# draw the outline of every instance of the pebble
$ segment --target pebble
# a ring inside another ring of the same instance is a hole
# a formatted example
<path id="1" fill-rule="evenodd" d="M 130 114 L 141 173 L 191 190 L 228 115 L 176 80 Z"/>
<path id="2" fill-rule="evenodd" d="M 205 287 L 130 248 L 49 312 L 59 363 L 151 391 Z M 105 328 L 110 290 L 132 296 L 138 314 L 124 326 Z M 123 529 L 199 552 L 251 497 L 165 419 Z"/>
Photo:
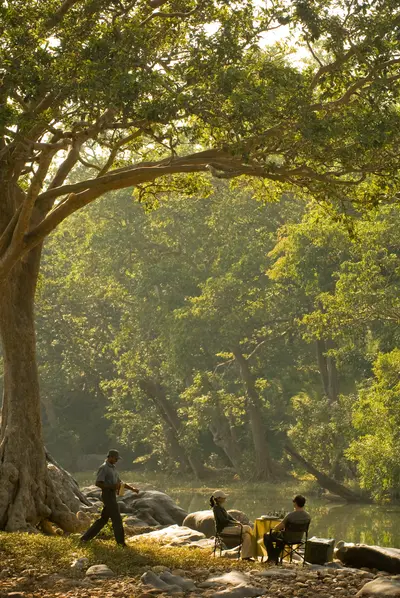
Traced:
<path id="1" fill-rule="evenodd" d="M 94 565 L 90 567 L 89 568 L 86 572 L 86 576 L 96 579 L 101 578 L 107 578 L 114 577 L 115 573 L 107 566 L 103 564 L 98 564 L 100 565 Z"/>

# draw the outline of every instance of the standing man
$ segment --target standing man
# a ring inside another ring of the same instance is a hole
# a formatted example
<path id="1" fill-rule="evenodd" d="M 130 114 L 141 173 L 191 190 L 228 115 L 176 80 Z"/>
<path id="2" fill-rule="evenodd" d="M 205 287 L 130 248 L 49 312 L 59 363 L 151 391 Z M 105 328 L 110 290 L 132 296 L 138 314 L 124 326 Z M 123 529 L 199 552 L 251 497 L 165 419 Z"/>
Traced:
<path id="1" fill-rule="evenodd" d="M 101 515 L 85 533 L 81 538 L 81 542 L 86 542 L 94 538 L 103 528 L 111 518 L 115 539 L 118 545 L 125 547 L 125 538 L 121 515 L 116 498 L 122 484 L 125 488 L 138 493 L 138 489 L 122 482 L 115 466 L 120 458 L 118 450 L 110 449 L 108 453 L 107 457 L 103 465 L 99 468 L 95 484 L 102 490 L 102 499 L 104 506 Z"/>

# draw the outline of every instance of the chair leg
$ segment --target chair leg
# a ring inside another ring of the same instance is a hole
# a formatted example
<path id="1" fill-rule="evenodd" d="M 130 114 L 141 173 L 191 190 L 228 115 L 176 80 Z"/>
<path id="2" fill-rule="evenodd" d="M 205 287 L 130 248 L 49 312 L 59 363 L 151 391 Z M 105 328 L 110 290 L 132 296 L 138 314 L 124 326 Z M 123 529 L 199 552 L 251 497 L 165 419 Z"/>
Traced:
<path id="1" fill-rule="evenodd" d="M 243 536 L 241 531 L 240 538 L 240 540 L 238 554 L 237 560 L 240 560 L 241 556 L 242 548 Z"/>

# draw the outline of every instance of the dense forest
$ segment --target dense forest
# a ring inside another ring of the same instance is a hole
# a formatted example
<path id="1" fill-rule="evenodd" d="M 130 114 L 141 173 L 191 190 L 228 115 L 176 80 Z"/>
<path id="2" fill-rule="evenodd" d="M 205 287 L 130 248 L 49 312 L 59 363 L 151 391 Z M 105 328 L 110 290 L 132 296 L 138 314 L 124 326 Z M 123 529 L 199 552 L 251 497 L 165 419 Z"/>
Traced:
<path id="1" fill-rule="evenodd" d="M 160 193 L 151 209 L 128 190 L 117 192 L 69 219 L 46 243 L 37 301 L 38 344 L 46 447 L 66 466 L 76 471 L 81 454 L 103 453 L 111 442 L 125 449 L 129 466 L 188 473 L 201 480 L 212 469 L 229 468 L 243 479 L 265 480 L 279 478 L 298 466 L 286 449 L 287 443 L 320 471 L 341 482 L 366 489 L 374 498 L 395 498 L 399 485 L 399 412 L 400 328 L 399 205 L 390 205 L 343 219 L 336 210 L 286 194 L 271 202 L 267 186 L 255 195 L 243 183 L 232 186 L 213 180 L 207 193 Z"/>

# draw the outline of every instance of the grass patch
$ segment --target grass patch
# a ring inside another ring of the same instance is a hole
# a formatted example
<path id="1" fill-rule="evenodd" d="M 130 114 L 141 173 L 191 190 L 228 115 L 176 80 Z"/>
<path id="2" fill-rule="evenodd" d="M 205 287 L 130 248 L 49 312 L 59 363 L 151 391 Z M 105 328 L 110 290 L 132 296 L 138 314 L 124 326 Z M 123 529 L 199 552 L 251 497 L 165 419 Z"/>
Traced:
<path id="1" fill-rule="evenodd" d="M 90 565 L 104 563 L 113 570 L 117 575 L 135 577 L 151 567 L 158 565 L 163 565 L 172 569 L 177 568 L 187 570 L 216 567 L 220 570 L 229 570 L 233 569 L 248 570 L 257 567 L 257 563 L 249 563 L 224 559 L 214 559 L 208 550 L 181 547 L 173 548 L 162 547 L 159 543 L 139 540 L 132 544 L 126 549 L 117 546 L 113 540 L 96 540 L 83 547 L 79 545 L 77 537 L 46 536 L 38 534 L 9 533 L 0 533 L 0 556 L 2 567 L 10 570 L 13 574 L 17 574 L 26 569 L 34 569 L 43 573 L 60 573 L 68 575 L 70 571 L 70 566 L 75 558 L 88 557 Z"/>

